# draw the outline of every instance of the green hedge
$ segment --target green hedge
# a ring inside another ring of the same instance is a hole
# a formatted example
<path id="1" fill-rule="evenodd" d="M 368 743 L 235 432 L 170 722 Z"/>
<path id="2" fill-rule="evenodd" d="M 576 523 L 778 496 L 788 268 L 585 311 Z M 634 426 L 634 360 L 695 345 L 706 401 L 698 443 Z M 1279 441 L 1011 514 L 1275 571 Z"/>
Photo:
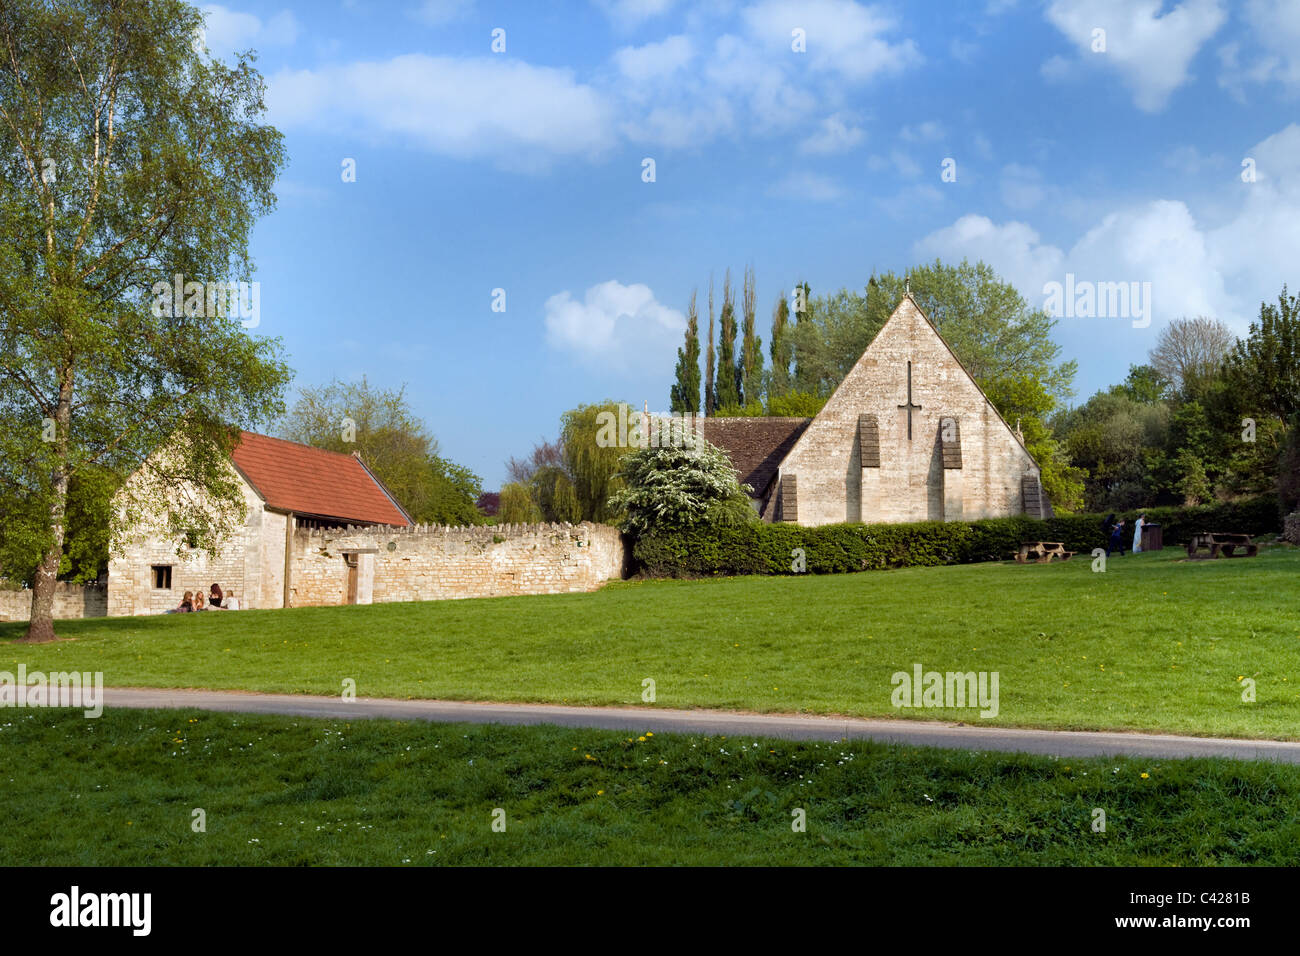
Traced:
<path id="1" fill-rule="evenodd" d="M 1068 550 L 1087 553 L 1106 544 L 1101 528 L 1104 515 L 1080 514 L 1041 520 L 1023 516 L 968 522 L 926 522 L 902 524 L 842 524 L 807 527 L 790 524 L 755 524 L 725 529 L 694 529 L 685 532 L 641 537 L 632 550 L 640 572 L 657 577 L 794 573 L 792 551 L 802 547 L 808 573 L 834 573 L 915 566 L 933 566 L 1008 559 L 1025 540 L 1061 541 Z M 1194 508 L 1163 507 L 1144 510 L 1149 522 L 1161 524 L 1165 546 L 1185 545 L 1191 535 L 1204 530 L 1259 535 L 1277 533 L 1282 526 L 1277 501 L 1271 496 Z M 1131 527 L 1139 511 L 1120 514 Z M 1131 546 L 1131 535 L 1126 532 L 1125 547 Z"/>

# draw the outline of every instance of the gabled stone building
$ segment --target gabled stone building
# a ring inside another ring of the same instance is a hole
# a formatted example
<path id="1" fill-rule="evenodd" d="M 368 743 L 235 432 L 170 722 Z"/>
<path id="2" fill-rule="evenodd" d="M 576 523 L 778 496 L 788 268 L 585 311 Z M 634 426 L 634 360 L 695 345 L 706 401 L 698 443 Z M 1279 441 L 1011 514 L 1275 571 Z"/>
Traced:
<path id="1" fill-rule="evenodd" d="M 408 514 L 358 456 L 332 452 L 244 431 L 229 464 L 246 500 L 246 516 L 221 543 L 216 557 L 179 543 L 162 532 L 155 513 L 135 519 L 126 531 L 123 551 L 110 557 L 107 602 L 108 615 L 155 614 L 177 607 L 185 590 L 207 592 L 213 582 L 237 594 L 243 609 L 257 609 L 591 591 L 625 572 L 626 547 L 616 527 L 586 523 L 451 527 L 413 524 Z M 169 495 L 148 495 L 149 481 L 143 469 L 129 479 L 159 511 L 213 507 L 210 499 L 196 493 L 180 503 Z"/>
<path id="2" fill-rule="evenodd" d="M 1016 515 L 1050 516 L 1051 506 L 1041 488 L 1040 469 L 1025 447 L 1022 438 L 1007 424 L 909 293 L 895 310 L 815 418 L 701 418 L 702 436 L 729 453 L 741 480 L 753 486 L 752 503 L 764 520 L 814 525 L 843 522 L 889 523 L 931 520 L 969 520 Z"/>
<path id="3" fill-rule="evenodd" d="M 206 595 L 212 582 L 236 593 L 243 608 L 279 608 L 293 605 L 295 534 L 304 529 L 412 525 L 409 515 L 357 455 L 342 454 L 244 431 L 230 459 L 243 491 L 247 512 L 243 526 L 221 549 L 217 558 L 182 546 L 142 529 L 128 537 L 124 554 L 110 557 L 108 587 L 108 615 L 156 614 L 176 606 L 187 589 Z M 360 551 L 339 558 L 343 590 L 339 601 L 311 603 L 369 603 L 374 556 Z"/>

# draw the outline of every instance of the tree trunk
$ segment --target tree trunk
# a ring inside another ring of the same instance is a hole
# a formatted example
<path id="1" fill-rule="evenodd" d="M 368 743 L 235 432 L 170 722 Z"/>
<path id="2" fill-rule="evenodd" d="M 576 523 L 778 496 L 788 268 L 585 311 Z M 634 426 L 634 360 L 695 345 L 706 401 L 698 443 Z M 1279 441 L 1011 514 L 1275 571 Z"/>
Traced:
<path id="1" fill-rule="evenodd" d="M 18 643 L 42 643 L 56 640 L 53 624 L 53 605 L 58 569 L 62 554 L 62 534 L 59 534 L 57 542 L 43 558 L 37 570 L 33 584 L 33 593 L 28 632 Z"/>
<path id="2" fill-rule="evenodd" d="M 33 584 L 33 595 L 28 630 L 21 643 L 42 643 L 56 640 L 53 621 L 53 603 L 64 541 L 67 494 L 69 486 L 68 443 L 72 395 L 72 370 L 70 364 L 62 370 L 58 403 L 55 409 L 55 461 L 51 481 L 53 495 L 50 505 L 50 521 L 51 543 L 37 570 Z"/>

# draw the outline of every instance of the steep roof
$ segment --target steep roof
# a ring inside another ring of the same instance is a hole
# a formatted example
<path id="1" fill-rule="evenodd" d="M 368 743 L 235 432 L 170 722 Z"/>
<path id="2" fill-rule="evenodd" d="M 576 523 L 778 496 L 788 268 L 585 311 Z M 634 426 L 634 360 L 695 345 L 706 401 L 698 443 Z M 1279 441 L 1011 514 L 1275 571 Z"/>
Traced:
<path id="1" fill-rule="evenodd" d="M 408 525 L 412 523 L 409 516 L 357 456 L 328 451 L 297 443 L 242 431 L 241 438 L 232 455 L 234 465 L 270 508 L 308 516 L 362 524 Z"/>
<path id="2" fill-rule="evenodd" d="M 697 419 L 704 439 L 727 452 L 739 476 L 739 480 L 752 486 L 754 495 L 761 495 L 775 474 L 780 464 L 812 419 L 789 417 L 707 417 Z"/>

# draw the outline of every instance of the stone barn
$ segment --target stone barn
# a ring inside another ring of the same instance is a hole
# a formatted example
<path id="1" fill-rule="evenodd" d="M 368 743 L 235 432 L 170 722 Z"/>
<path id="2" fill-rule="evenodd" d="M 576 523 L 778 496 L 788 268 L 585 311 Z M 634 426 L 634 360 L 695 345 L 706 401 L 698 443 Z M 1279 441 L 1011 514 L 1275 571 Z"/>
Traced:
<path id="1" fill-rule="evenodd" d="M 1041 485 L 1039 467 L 1027 450 L 1020 435 L 1007 424 L 909 293 L 895 310 L 822 409 L 814 418 L 705 418 L 698 421 L 703 437 L 729 453 L 741 481 L 753 486 L 752 503 L 764 520 L 814 525 L 844 522 L 887 523 L 933 520 L 970 520 L 1026 514 L 1044 518 L 1053 512 Z"/>
<path id="2" fill-rule="evenodd" d="M 144 533 L 128 535 L 124 554 L 110 557 L 108 585 L 108 615 L 156 614 L 178 605 L 185 590 L 207 592 L 213 582 L 236 593 L 243 608 L 278 608 L 292 605 L 294 537 L 298 529 L 380 525 L 406 527 L 412 523 L 408 514 L 356 454 L 342 454 L 244 431 L 230 459 L 244 493 L 248 513 L 239 534 L 225 543 L 216 559 L 201 551 L 177 547 L 177 543 Z M 369 603 L 371 555 L 358 552 L 340 556 L 345 568 L 341 603 Z"/>
<path id="3" fill-rule="evenodd" d="M 158 533 L 156 519 L 139 519 L 124 535 L 122 552 L 110 557 L 107 597 L 108 615 L 155 614 L 178 606 L 185 590 L 207 592 L 213 582 L 238 595 L 242 609 L 256 609 L 590 591 L 625 572 L 626 546 L 616 528 L 588 523 L 455 527 L 417 525 L 358 456 L 332 452 L 244 431 L 231 457 L 231 468 L 242 490 L 247 508 L 245 520 L 212 557 Z M 201 495 L 183 505 L 169 500 L 165 507 L 204 507 Z M 145 481 L 138 471 L 130 481 Z"/>

